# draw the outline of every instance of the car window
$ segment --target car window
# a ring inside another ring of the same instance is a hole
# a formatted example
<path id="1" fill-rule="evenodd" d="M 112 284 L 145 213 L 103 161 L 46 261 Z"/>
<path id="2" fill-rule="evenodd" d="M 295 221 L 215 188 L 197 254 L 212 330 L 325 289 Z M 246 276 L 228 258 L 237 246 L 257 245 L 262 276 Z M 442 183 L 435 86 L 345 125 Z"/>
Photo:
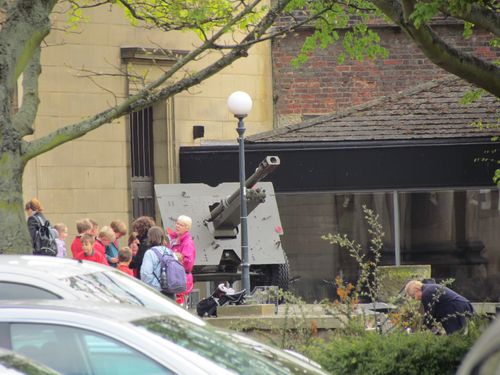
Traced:
<path id="1" fill-rule="evenodd" d="M 283 354 L 279 355 L 277 351 L 270 351 L 266 346 L 251 340 L 238 340 L 228 332 L 216 330 L 212 327 L 198 327 L 175 317 L 164 317 L 142 319 L 132 322 L 135 325 L 140 326 L 157 335 L 186 348 L 214 362 L 220 366 L 238 373 L 244 373 L 264 375 L 274 375 L 296 373 L 312 374 L 316 371 L 305 371 L 297 361 Z"/>
<path id="2" fill-rule="evenodd" d="M 78 294 L 79 299 L 87 299 L 98 300 L 115 303 L 124 303 L 142 306 L 171 315 L 179 316 L 183 318 L 199 325 L 206 325 L 203 321 L 168 299 L 160 293 L 144 284 L 144 283 L 119 271 L 109 269 L 109 271 L 96 272 L 76 275 L 59 279 L 64 283 L 71 288 L 74 292 Z"/>
<path id="3" fill-rule="evenodd" d="M 23 284 L 19 283 L 7 282 L 0 281 L 0 299 L 7 300 L 32 299 L 62 299 L 58 295 L 41 288 L 31 285 Z"/>
<path id="4" fill-rule="evenodd" d="M 109 375 L 113 374 L 128 375 L 144 374 L 159 375 L 174 374 L 150 358 L 124 344 L 113 339 L 93 332 L 73 327 L 45 324 L 15 324 L 11 325 L 10 331 L 12 349 L 38 361 L 66 375 Z"/>
<path id="5" fill-rule="evenodd" d="M 61 375 L 61 374 L 39 363 L 34 362 L 33 360 L 20 355 L 16 353 L 0 349 L 0 374 L 5 375 Z"/>

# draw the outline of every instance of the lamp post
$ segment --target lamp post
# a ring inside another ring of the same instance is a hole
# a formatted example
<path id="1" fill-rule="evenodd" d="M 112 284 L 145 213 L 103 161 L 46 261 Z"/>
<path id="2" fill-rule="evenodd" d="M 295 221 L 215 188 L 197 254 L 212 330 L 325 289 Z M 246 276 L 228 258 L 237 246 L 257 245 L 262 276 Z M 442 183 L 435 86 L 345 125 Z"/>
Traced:
<path id="1" fill-rule="evenodd" d="M 245 128 L 243 119 L 248 115 L 252 108 L 252 99 L 247 93 L 240 91 L 235 91 L 227 99 L 228 110 L 238 119 L 238 125 L 236 129 L 238 133 L 239 151 L 239 171 L 240 193 L 240 210 L 241 232 L 241 245 L 242 267 L 242 286 L 248 295 L 250 292 L 250 284 L 248 242 L 247 209 L 247 205 L 245 181 L 246 177 L 245 170 L 244 138 Z"/>

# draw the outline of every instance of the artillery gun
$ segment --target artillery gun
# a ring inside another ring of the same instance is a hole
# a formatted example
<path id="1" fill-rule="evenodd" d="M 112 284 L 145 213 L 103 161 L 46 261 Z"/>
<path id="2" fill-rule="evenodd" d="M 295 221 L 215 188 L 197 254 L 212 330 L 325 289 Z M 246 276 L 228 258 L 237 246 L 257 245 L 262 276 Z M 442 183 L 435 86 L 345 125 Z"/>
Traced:
<path id="1" fill-rule="evenodd" d="M 174 228 L 178 215 L 189 215 L 193 221 L 192 228 L 190 232 L 196 245 L 197 253 L 193 274 L 195 281 L 233 281 L 241 279 L 240 267 L 241 263 L 240 214 L 240 198 L 239 183 L 222 183 L 214 187 L 202 183 L 182 184 L 167 184 L 155 185 L 155 190 L 164 226 Z M 288 290 L 289 269 L 287 257 L 282 247 L 280 237 L 283 233 L 273 186 L 271 182 L 260 182 L 280 165 L 280 159 L 276 156 L 267 156 L 259 165 L 255 172 L 245 181 L 247 192 L 249 263 L 252 288 L 258 285 L 275 285 Z"/>

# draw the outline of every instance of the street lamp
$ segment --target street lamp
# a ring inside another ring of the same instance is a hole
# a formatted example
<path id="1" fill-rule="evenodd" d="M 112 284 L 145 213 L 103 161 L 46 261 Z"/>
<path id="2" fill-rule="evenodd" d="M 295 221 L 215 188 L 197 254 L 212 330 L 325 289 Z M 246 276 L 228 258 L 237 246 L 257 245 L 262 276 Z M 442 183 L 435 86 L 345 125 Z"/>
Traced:
<path id="1" fill-rule="evenodd" d="M 245 180 L 246 179 L 245 172 L 244 136 L 245 128 L 243 119 L 244 119 L 252 109 L 252 99 L 247 93 L 240 91 L 235 91 L 227 99 L 228 110 L 238 119 L 238 125 L 236 129 L 238 133 L 239 151 L 239 171 L 240 193 L 240 208 L 241 230 L 241 245 L 242 267 L 242 287 L 246 290 L 246 294 L 250 294 L 250 275 L 249 270 L 250 266 L 249 262 L 248 243 L 247 208 Z"/>

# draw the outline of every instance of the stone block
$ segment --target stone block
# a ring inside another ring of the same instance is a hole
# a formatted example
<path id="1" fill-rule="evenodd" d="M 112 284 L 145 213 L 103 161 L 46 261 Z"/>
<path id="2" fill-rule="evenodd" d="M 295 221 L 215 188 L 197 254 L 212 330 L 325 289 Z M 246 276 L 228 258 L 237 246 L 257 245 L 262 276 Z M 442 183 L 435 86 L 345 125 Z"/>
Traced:
<path id="1" fill-rule="evenodd" d="M 275 311 L 275 306 L 270 304 L 256 304 L 252 305 L 231 305 L 221 306 L 217 308 L 217 312 L 218 316 L 222 317 L 235 316 L 244 316 L 267 315 L 273 315 Z"/>

